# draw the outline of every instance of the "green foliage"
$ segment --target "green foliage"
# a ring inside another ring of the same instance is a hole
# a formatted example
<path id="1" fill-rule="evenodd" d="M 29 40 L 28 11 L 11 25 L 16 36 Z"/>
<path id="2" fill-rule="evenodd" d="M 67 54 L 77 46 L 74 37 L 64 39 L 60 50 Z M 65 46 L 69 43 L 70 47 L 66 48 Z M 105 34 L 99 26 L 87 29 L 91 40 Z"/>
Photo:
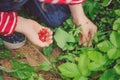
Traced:
<path id="1" fill-rule="evenodd" d="M 104 65 L 106 62 L 106 57 L 99 52 L 97 51 L 89 51 L 87 54 L 89 59 L 93 62 L 97 63 L 95 64 Z"/>
<path id="2" fill-rule="evenodd" d="M 85 13 L 89 15 L 92 20 L 94 20 L 98 11 L 98 10 L 100 7 L 100 6 L 97 1 L 91 0 L 86 0 L 88 1 L 83 4 Z"/>
<path id="3" fill-rule="evenodd" d="M 118 16 L 120 16 L 120 9 L 116 9 L 118 10 L 115 10 L 115 14 Z"/>
<path id="4" fill-rule="evenodd" d="M 3 42 L 0 38 L 0 49 L 3 49 L 1 50 L 0 51 L 0 59 L 8 58 L 12 58 L 12 56 L 10 54 L 10 50 L 5 47 Z"/>
<path id="5" fill-rule="evenodd" d="M 45 79 L 41 77 L 40 76 L 38 80 L 43 80 Z"/>
<path id="6" fill-rule="evenodd" d="M 0 52 L 0 59 L 8 58 L 12 58 L 11 54 L 10 56 L 10 51 L 5 49 L 1 51 Z"/>
<path id="7" fill-rule="evenodd" d="M 119 38 L 120 34 L 120 33 L 113 31 L 110 35 L 110 40 L 115 47 L 120 47 L 120 41 L 119 43 L 120 40 L 120 36 Z"/>
<path id="8" fill-rule="evenodd" d="M 110 69 L 107 70 L 101 75 L 100 80 L 118 80 L 118 76 L 115 71 L 116 70 Z"/>
<path id="9" fill-rule="evenodd" d="M 84 76 L 80 77 L 80 76 L 73 79 L 74 80 L 88 80 L 88 78 L 86 77 L 82 77 Z"/>
<path id="10" fill-rule="evenodd" d="M 90 60 L 89 60 L 87 55 L 83 54 L 81 54 L 78 60 L 78 68 L 81 73 L 82 76 L 89 76 L 90 74 L 90 72 L 88 68 L 88 64 L 90 63 Z"/>
<path id="11" fill-rule="evenodd" d="M 80 73 L 78 69 L 76 64 L 67 62 L 68 63 L 64 63 L 59 66 L 58 67 L 58 68 L 63 76 L 65 77 L 72 78 L 78 76 L 80 76 Z"/>
<path id="12" fill-rule="evenodd" d="M 119 11 L 115 11 L 115 13 L 114 14 L 114 10 L 112 9 L 105 8 L 105 11 L 104 8 L 100 8 L 100 9 L 104 11 L 97 12 L 100 14 L 97 19 L 99 21 L 94 21 L 99 23 L 97 23 L 98 26 L 103 28 L 104 29 L 100 29 L 98 34 L 96 36 L 96 42 L 94 44 L 93 48 L 89 48 L 77 46 L 74 46 L 74 49 L 70 51 L 70 50 L 67 49 L 63 51 L 65 55 L 59 57 L 59 60 L 64 60 L 67 63 L 64 63 L 64 64 L 69 63 L 67 62 L 71 62 L 78 67 L 75 69 L 79 70 L 80 76 L 76 76 L 68 77 L 70 75 L 66 75 L 69 74 L 64 72 L 70 71 L 67 69 L 69 68 L 65 68 L 62 70 L 59 69 L 62 75 L 66 78 L 76 80 L 86 80 L 91 76 L 94 71 L 96 74 L 96 76 L 98 72 L 101 71 L 104 73 L 102 75 L 102 72 L 98 78 L 98 79 L 103 80 L 117 80 L 119 79 L 118 74 L 119 76 L 119 69 L 120 71 L 119 65 L 115 63 L 116 60 L 120 58 L 120 53 L 119 48 L 120 50 L 119 39 L 120 34 L 119 31 L 119 17 L 115 17 L 117 16 L 115 14 L 117 14 L 119 16 Z M 91 5 L 92 3 L 89 4 L 90 1 L 93 2 L 94 2 L 93 0 L 88 0 L 87 5 L 84 5 L 85 9 L 86 7 L 89 9 L 85 10 L 87 11 L 88 15 L 92 14 L 93 15 L 91 16 L 95 18 L 96 17 L 92 16 L 98 13 L 94 13 L 94 14 L 91 12 L 86 10 L 88 10 L 92 10 L 92 9 L 94 5 Z M 72 34 L 74 33 L 72 31 L 68 31 Z M 73 56 L 70 56 L 70 54 L 74 54 L 74 58 Z M 60 66 L 63 65 L 62 67 L 65 67 L 62 63 Z M 100 5 L 96 5 L 97 7 Z M 73 24 L 71 23 L 69 22 L 69 24 Z M 110 73 L 112 73 L 112 77 L 111 75 Z M 91 7 L 89 8 L 87 6 Z M 65 30 L 67 29 L 66 27 Z M 73 44 L 75 43 L 74 41 Z M 107 4 L 106 5 L 107 7 Z M 63 29 L 64 31 L 64 28 Z M 105 31 L 107 32 L 104 32 Z M 75 54 L 76 53 L 78 54 Z M 113 69 L 110 69 L 111 68 Z"/>
<path id="13" fill-rule="evenodd" d="M 116 64 L 114 67 L 115 70 L 118 75 L 120 75 L 120 64 Z"/>
<path id="14" fill-rule="evenodd" d="M 64 50 L 69 49 L 67 50 L 71 49 L 69 50 L 74 49 L 74 47 L 69 45 L 68 43 L 71 42 L 75 42 L 74 36 L 70 34 L 69 34 L 60 28 L 58 28 L 55 33 L 54 38 L 57 43 L 58 46 Z"/>
<path id="15" fill-rule="evenodd" d="M 16 70 L 12 70 L 4 67 L 2 66 L 0 66 L 0 70 L 10 73 L 18 71 L 16 68 Z"/>
<path id="16" fill-rule="evenodd" d="M 22 79 L 28 79 L 29 78 L 37 75 L 36 72 L 36 70 L 31 66 L 23 62 L 19 62 L 15 60 L 12 60 L 12 65 L 13 69 L 18 70 L 16 72 L 12 72 L 11 75 L 17 78 Z"/>
<path id="17" fill-rule="evenodd" d="M 76 56 L 73 54 L 65 54 L 67 55 L 62 55 L 58 57 L 58 60 L 65 60 L 71 62 L 75 62 L 75 60 Z"/>
<path id="18" fill-rule="evenodd" d="M 120 57 L 120 49 L 114 48 L 110 49 L 107 53 L 107 54 L 110 60 L 111 59 L 116 59 Z"/>
<path id="19" fill-rule="evenodd" d="M 109 40 L 105 40 L 103 41 L 98 44 L 97 43 L 97 47 L 100 51 L 105 52 L 106 52 L 111 49 L 113 45 L 111 43 Z"/>
<path id="20" fill-rule="evenodd" d="M 4 44 L 2 40 L 0 38 L 0 47 L 4 47 Z"/>
<path id="21" fill-rule="evenodd" d="M 120 18 L 119 18 L 116 20 L 115 21 L 113 25 L 113 30 L 115 30 L 120 31 Z"/>
<path id="22" fill-rule="evenodd" d="M 40 64 L 39 68 L 40 70 L 49 71 L 52 67 L 51 68 L 50 63 L 46 62 L 45 60 L 42 64 Z"/>
<path id="23" fill-rule="evenodd" d="M 21 59 L 25 57 L 24 56 L 22 53 L 18 52 L 17 54 L 16 52 L 16 56 Z"/>
<path id="24" fill-rule="evenodd" d="M 106 6 L 108 6 L 111 2 L 113 0 L 103 0 L 101 4 L 101 5 L 105 7 Z"/>
<path id="25" fill-rule="evenodd" d="M 3 80 L 3 78 L 4 77 L 0 76 L 0 80 Z"/>
<path id="26" fill-rule="evenodd" d="M 47 47 L 44 47 L 43 49 L 43 53 L 48 56 L 50 55 L 53 49 L 53 46 L 51 45 Z"/>
<path id="27" fill-rule="evenodd" d="M 3 80 L 2 73 L 1 71 L 0 74 L 0 80 Z"/>

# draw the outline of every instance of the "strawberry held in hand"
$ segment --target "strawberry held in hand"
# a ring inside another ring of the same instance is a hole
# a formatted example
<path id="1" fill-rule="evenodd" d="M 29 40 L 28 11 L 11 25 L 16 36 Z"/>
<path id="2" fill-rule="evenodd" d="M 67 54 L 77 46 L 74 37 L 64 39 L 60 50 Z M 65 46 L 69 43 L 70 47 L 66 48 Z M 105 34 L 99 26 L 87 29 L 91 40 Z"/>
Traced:
<path id="1" fill-rule="evenodd" d="M 46 28 L 41 28 L 41 29 L 38 33 L 39 38 L 41 42 L 47 43 L 51 44 L 49 43 L 52 43 L 52 31 L 50 29 Z"/>
<path id="2" fill-rule="evenodd" d="M 43 30 L 42 28 L 38 34 L 39 35 L 39 39 L 43 42 L 47 41 L 46 40 L 47 34 L 48 33 L 46 29 L 43 28 Z"/>

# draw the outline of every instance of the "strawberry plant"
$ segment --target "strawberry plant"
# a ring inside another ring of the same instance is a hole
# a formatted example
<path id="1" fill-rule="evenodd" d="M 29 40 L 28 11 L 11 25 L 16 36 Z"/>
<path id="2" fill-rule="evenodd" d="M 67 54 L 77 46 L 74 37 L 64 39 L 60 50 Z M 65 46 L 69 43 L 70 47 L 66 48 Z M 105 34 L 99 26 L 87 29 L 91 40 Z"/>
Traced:
<path id="1" fill-rule="evenodd" d="M 58 46 L 59 47 L 64 51 L 62 55 L 57 59 L 65 62 L 57 67 L 60 72 L 61 77 L 66 80 L 68 79 L 77 80 L 87 80 L 95 78 L 93 77 L 97 75 L 98 75 L 95 80 L 118 80 L 120 79 L 119 74 L 120 76 L 119 70 L 120 72 L 120 63 L 119 59 L 120 59 L 119 43 L 120 39 L 119 40 L 120 33 L 119 28 L 120 26 L 119 11 L 118 7 L 114 6 L 113 8 L 105 8 L 105 11 L 102 7 L 103 12 L 99 12 L 98 14 L 102 14 L 97 18 L 98 20 L 101 18 L 101 21 L 98 23 L 96 24 L 100 24 L 97 26 L 101 27 L 100 26 L 106 29 L 106 30 L 99 29 L 99 30 L 96 36 L 98 40 L 94 42 L 94 44 L 90 49 L 90 47 L 74 45 L 78 43 L 77 42 L 75 38 L 79 36 L 75 36 L 74 33 L 77 29 L 75 27 L 72 23 L 71 24 L 69 19 L 68 21 L 70 25 L 65 25 L 67 24 L 65 22 L 62 27 L 65 27 L 63 28 L 58 28 L 55 33 L 54 37 L 56 42 Z M 60 36 L 63 33 L 67 35 L 61 36 Z M 72 35 L 71 41 L 69 37 L 70 36 L 71 36 Z M 102 18 L 100 17 L 104 16 L 104 18 Z M 61 34 L 58 34 L 58 32 L 60 33 L 61 31 Z M 59 36 L 59 39 L 57 39 L 58 37 Z M 108 29 L 106 27 L 108 26 Z M 69 29 L 66 28 L 70 27 L 69 28 Z M 75 41 L 72 40 L 74 39 Z M 107 25 L 111 25 L 109 26 Z M 67 27 L 65 26 L 69 26 Z M 113 11 L 110 11 L 111 10 Z M 111 31 L 108 31 L 109 30 Z M 107 32 L 104 32 L 105 31 Z"/>
<path id="2" fill-rule="evenodd" d="M 5 48 L 2 42 L 0 41 L 1 48 L 3 49 L 0 53 L 0 58 L 2 59 L 6 58 L 11 59 L 12 67 L 14 68 L 10 69 L 6 69 L 5 67 L 0 66 L 0 70 L 10 73 L 13 76 L 19 79 L 24 80 L 34 80 L 38 79 L 42 80 L 44 78 L 42 78 L 38 75 L 37 74 L 39 70 L 52 71 L 53 72 L 60 76 L 64 80 L 120 80 L 120 5 L 119 7 L 120 1 L 118 0 L 88 0 L 84 5 L 83 3 L 85 13 L 89 16 L 90 19 L 94 21 L 94 22 L 98 27 L 98 31 L 95 35 L 93 40 L 91 42 L 94 44 L 90 47 L 84 46 L 79 46 L 78 43 L 80 40 L 79 33 L 81 32 L 81 28 L 80 26 L 76 27 L 72 21 L 72 17 L 71 17 L 62 24 L 59 28 L 53 29 L 54 36 L 54 43 L 48 47 L 43 48 L 43 50 L 44 54 L 51 57 L 50 59 L 51 63 L 45 62 L 44 62 L 40 65 L 38 70 L 36 70 L 31 66 L 25 63 L 17 61 L 11 56 L 9 50 Z M 57 46 L 57 47 L 61 48 L 62 54 L 56 59 L 50 56 L 51 53 L 53 48 Z M 43 29 L 38 33 L 40 39 L 42 42 L 46 41 L 46 35 L 47 31 Z M 2 78 L 0 73 L 0 79 L 2 80 Z"/>

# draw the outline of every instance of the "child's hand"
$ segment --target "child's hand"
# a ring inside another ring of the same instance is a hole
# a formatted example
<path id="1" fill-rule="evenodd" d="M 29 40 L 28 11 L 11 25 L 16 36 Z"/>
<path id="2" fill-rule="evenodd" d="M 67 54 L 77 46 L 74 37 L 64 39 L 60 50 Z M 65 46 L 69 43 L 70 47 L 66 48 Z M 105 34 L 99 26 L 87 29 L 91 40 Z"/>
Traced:
<path id="1" fill-rule="evenodd" d="M 85 45 L 90 46 L 90 43 L 89 43 L 92 38 L 93 38 L 94 34 L 97 30 L 97 29 L 96 25 L 91 22 L 85 15 L 82 5 L 83 4 L 77 4 L 73 5 L 69 5 L 70 10 L 72 14 L 74 23 L 77 25 L 81 25 L 82 31 L 82 33 L 80 35 L 80 40 L 79 45 L 82 45 L 87 44 Z"/>
<path id="2" fill-rule="evenodd" d="M 84 45 L 91 46 L 91 41 L 89 40 L 92 40 L 94 35 L 97 30 L 97 29 L 96 25 L 92 22 L 86 17 L 83 17 L 81 22 L 81 19 L 80 22 L 77 22 L 81 25 L 82 33 L 80 33 L 80 40 L 79 45 Z"/>
<path id="3" fill-rule="evenodd" d="M 32 43 L 40 47 L 47 47 L 48 46 L 53 42 L 52 37 L 52 32 L 49 28 L 43 27 L 41 25 L 34 21 L 29 19 L 21 18 L 23 17 L 18 17 L 18 21 L 17 26 L 15 30 L 18 32 L 20 32 L 24 34 Z M 41 38 L 42 36 L 42 39 L 44 34 L 41 36 L 40 37 L 40 32 L 44 29 L 46 31 L 45 38 L 44 42 L 43 40 L 42 42 Z"/>

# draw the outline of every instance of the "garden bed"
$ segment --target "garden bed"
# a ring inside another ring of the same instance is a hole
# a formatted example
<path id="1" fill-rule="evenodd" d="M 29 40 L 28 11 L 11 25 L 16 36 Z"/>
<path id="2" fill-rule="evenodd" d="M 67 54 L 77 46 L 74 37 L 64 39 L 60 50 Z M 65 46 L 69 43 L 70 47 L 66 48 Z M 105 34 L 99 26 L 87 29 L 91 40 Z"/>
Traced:
<path id="1" fill-rule="evenodd" d="M 49 59 L 49 57 L 44 55 L 43 54 L 41 51 L 41 49 L 36 47 L 37 46 L 32 45 L 28 40 L 25 45 L 22 47 L 18 49 L 11 50 L 10 52 L 13 57 L 15 57 L 16 60 L 27 63 L 37 69 L 42 62 L 50 60 Z M 46 80 L 63 80 L 59 77 L 61 76 L 59 76 L 54 73 L 50 71 L 39 71 L 38 74 L 42 76 L 40 77 L 42 77 Z M 6 67 L 4 68 L 12 69 L 10 59 L 0 59 L 0 62 L 1 66 Z M 12 77 L 10 74 L 3 71 L 3 76 L 4 80 L 19 80 L 19 79 Z M 61 52 L 62 51 L 58 48 L 55 48 L 52 53 L 52 54 L 55 58 L 59 56 Z M 21 59 L 19 55 L 19 53 L 21 55 Z"/>
<path id="2" fill-rule="evenodd" d="M 0 77 L 2 80 L 1 75 L 5 78 L 9 78 L 5 80 L 14 80 L 13 77 L 22 80 L 120 80 L 120 5 L 120 1 L 118 0 L 113 0 L 110 4 L 106 4 L 106 1 L 110 1 L 108 0 L 86 0 L 88 1 L 84 4 L 83 4 L 86 15 L 96 24 L 98 28 L 98 32 L 95 35 L 93 40 L 91 41 L 92 43 L 91 47 L 85 46 L 80 46 L 79 47 L 78 42 L 80 39 L 78 33 L 82 32 L 81 31 L 81 28 L 74 25 L 71 17 L 67 20 L 58 28 L 52 29 L 54 42 L 48 47 L 42 48 L 44 49 L 39 49 L 33 45 L 29 42 L 28 41 L 26 45 L 19 49 L 10 51 L 5 48 L 4 48 L 1 43 L 0 62 L 1 66 L 0 67 L 1 72 L 0 73 Z"/>

